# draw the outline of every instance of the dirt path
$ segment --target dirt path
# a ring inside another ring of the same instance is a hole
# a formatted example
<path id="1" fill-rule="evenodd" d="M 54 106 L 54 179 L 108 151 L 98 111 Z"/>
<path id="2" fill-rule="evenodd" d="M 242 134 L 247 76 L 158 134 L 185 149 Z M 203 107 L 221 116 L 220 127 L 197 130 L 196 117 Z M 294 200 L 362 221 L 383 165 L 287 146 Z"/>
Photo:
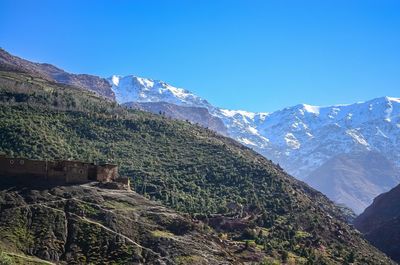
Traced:
<path id="1" fill-rule="evenodd" d="M 26 260 L 39 263 L 52 265 L 56 265 L 56 263 L 54 263 L 44 260 L 34 257 L 24 256 L 26 255 L 19 255 L 21 254 L 7 252 L 6 254 L 9 256 L 13 256 L 21 258 L 25 260 Z"/>

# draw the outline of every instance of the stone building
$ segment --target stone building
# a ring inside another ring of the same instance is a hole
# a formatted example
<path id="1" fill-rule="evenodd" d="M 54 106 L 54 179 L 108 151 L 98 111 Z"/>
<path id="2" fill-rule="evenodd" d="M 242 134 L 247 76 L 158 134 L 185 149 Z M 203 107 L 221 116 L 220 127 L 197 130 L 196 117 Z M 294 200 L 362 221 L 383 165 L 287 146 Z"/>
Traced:
<path id="1" fill-rule="evenodd" d="M 79 161 L 60 160 L 56 161 L 32 160 L 21 158 L 10 158 L 0 154 L 0 176 L 7 176 L 21 179 L 25 179 L 45 181 L 50 183 L 69 184 L 78 184 L 92 181 L 109 182 L 116 180 L 118 177 L 118 169 L 117 165 L 109 164 L 101 164 L 87 163 Z"/>

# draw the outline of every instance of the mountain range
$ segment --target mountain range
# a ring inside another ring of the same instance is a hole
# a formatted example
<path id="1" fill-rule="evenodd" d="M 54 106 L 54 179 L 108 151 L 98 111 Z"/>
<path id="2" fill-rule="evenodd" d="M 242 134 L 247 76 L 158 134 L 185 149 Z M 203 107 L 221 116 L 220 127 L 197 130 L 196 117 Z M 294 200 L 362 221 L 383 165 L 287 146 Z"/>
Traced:
<path id="1" fill-rule="evenodd" d="M 135 108 L 198 124 L 234 139 L 258 152 L 279 165 L 289 173 L 327 195 L 334 202 L 351 208 L 356 214 L 360 214 L 372 201 L 378 195 L 391 189 L 400 182 L 400 99 L 391 97 L 382 97 L 363 102 L 322 107 L 302 104 L 269 113 L 265 112 L 257 113 L 240 110 L 229 110 L 214 106 L 206 100 L 185 89 L 179 88 L 162 81 L 132 76 L 121 76 L 115 75 L 108 78 L 102 78 L 94 76 L 70 74 L 56 67 L 46 64 L 33 63 L 8 54 L 5 50 L 0 50 L 0 64 L 11 69 L 17 69 L 57 82 L 80 87 L 94 92 L 129 108 Z"/>
<path id="2" fill-rule="evenodd" d="M 369 101 L 352 104 L 321 107 L 303 104 L 270 113 L 256 113 L 238 110 L 229 110 L 216 107 L 198 96 L 184 89 L 174 87 L 164 82 L 132 76 L 114 76 L 109 79 L 118 103 L 131 107 L 141 108 L 156 113 L 161 112 L 174 118 L 185 119 L 207 126 L 252 148 L 283 167 L 287 172 L 317 189 L 339 204 L 344 204 L 359 214 L 372 202 L 373 198 L 397 185 L 400 181 L 400 99 L 388 97 L 377 98 Z M 209 124 L 210 116 L 219 120 L 217 127 Z M 177 110 L 185 106 L 186 111 Z M 366 164 L 368 160 L 376 162 Z M 177 113 L 183 113 L 181 118 Z M 361 167 L 364 170 L 354 170 Z M 351 163 L 347 162 L 350 157 Z"/>

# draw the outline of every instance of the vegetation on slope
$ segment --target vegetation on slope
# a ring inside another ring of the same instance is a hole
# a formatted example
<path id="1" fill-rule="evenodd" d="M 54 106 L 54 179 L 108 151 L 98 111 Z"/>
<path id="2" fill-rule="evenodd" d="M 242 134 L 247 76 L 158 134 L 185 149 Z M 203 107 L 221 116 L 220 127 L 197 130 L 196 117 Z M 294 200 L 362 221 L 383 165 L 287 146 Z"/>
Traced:
<path id="1" fill-rule="evenodd" d="M 201 226 L 182 216 L 142 197 L 133 192 L 109 190 L 91 185 L 72 186 L 41 188 L 15 188 L 11 190 L 4 189 L 0 191 L 0 206 L 2 210 L 0 217 L 0 235 L 5 249 L 37 256 L 43 259 L 59 264 L 176 264 L 181 260 L 187 258 L 196 258 L 199 262 L 194 264 L 226 264 L 235 263 L 236 259 L 227 252 L 222 244 Z M 0 264 L 16 264 L 20 259 L 23 264 L 50 264 L 20 254 L 10 253 L 0 257 Z M 184 228 L 177 231 L 178 226 Z"/>
<path id="2" fill-rule="evenodd" d="M 127 110 L 85 91 L 50 83 L 28 75 L 2 72 L 0 76 L 0 151 L 10 155 L 46 159 L 110 160 L 119 164 L 121 174 L 132 177 L 133 188 L 139 193 L 203 221 L 218 231 L 221 239 L 244 245 L 243 252 L 259 250 L 278 262 L 306 264 L 391 264 L 390 260 L 363 240 L 355 230 L 346 225 L 338 209 L 324 196 L 288 175 L 268 160 L 234 141 L 197 126 L 138 111 Z"/>

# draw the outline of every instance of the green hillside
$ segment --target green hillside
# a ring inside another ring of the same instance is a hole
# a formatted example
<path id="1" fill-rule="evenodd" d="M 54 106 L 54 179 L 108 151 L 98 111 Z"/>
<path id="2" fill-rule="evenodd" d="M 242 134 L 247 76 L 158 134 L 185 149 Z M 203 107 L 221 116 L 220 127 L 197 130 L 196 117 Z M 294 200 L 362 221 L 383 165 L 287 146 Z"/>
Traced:
<path id="1" fill-rule="evenodd" d="M 273 163 L 247 148 L 227 138 L 220 136 L 209 130 L 190 124 L 143 112 L 124 109 L 91 93 L 70 87 L 58 85 L 23 73 L 0 72 L 0 152 L 13 156 L 41 159 L 51 159 L 108 160 L 119 164 L 121 175 L 131 176 L 134 190 L 147 197 L 204 222 L 223 240 L 243 245 L 243 251 L 251 250 L 265 258 L 258 258 L 257 261 L 305 264 L 392 264 L 388 258 L 364 241 L 357 231 L 347 225 L 340 212 L 326 197 L 289 176 Z"/>

